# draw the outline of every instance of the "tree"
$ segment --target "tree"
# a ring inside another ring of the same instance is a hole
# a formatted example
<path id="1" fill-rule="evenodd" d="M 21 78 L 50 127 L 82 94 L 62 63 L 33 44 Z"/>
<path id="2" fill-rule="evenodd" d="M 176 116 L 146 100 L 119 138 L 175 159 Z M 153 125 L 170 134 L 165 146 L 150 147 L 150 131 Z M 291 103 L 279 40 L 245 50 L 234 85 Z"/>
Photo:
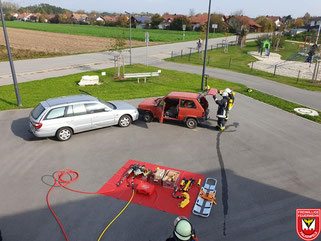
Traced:
<path id="1" fill-rule="evenodd" d="M 310 23 L 311 15 L 307 12 L 302 19 L 303 19 L 304 25 L 308 25 Z"/>
<path id="2" fill-rule="evenodd" d="M 230 32 L 235 33 L 240 33 L 242 29 L 242 27 L 244 24 L 243 19 L 238 16 L 233 16 L 228 20 L 228 24 L 230 25 Z"/>
<path id="3" fill-rule="evenodd" d="M 259 17 L 255 20 L 258 24 L 262 26 L 262 32 L 270 32 L 275 30 L 276 28 L 276 26 L 272 19 L 268 18 L 264 16 L 261 16 Z"/>
<path id="4" fill-rule="evenodd" d="M 194 17 L 195 15 L 195 9 L 189 9 L 189 15 L 190 17 Z"/>
<path id="5" fill-rule="evenodd" d="M 84 11 L 86 10 L 78 10 L 74 13 L 83 14 L 87 13 Z"/>
<path id="6" fill-rule="evenodd" d="M 117 25 L 122 27 L 126 27 L 130 24 L 129 23 L 128 19 L 126 15 L 120 15 L 117 20 Z"/>
<path id="7" fill-rule="evenodd" d="M 223 19 L 223 15 L 221 14 L 213 13 L 212 15 L 211 13 L 210 22 L 212 24 L 217 24 L 218 26 L 217 30 L 216 28 L 215 31 L 216 32 L 225 32 L 227 29 L 226 25 L 224 25 Z M 213 30 L 214 29 L 210 28 L 210 31 L 213 32 Z"/>
<path id="8" fill-rule="evenodd" d="M 19 8 L 19 5 L 15 3 L 7 2 L 2 2 L 2 7 L 3 11 L 5 14 L 10 13 L 17 12 Z"/>
<path id="9" fill-rule="evenodd" d="M 157 29 L 159 24 L 163 22 L 164 20 L 165 19 L 158 14 L 154 14 L 151 18 L 151 24 L 152 28 L 153 28 Z"/>
<path id="10" fill-rule="evenodd" d="M 190 23 L 190 21 L 186 18 L 188 17 L 183 16 L 182 17 L 178 17 L 173 20 L 170 25 L 170 30 L 182 30 L 182 26 L 184 25 L 188 26 Z"/>
<path id="11" fill-rule="evenodd" d="M 237 16 L 242 16 L 243 15 L 243 11 L 244 10 L 241 9 L 237 10 L 230 15 Z"/>
<path id="12" fill-rule="evenodd" d="M 300 27 L 304 26 L 304 20 L 301 18 L 297 18 L 294 23 L 295 28 L 296 27 Z"/>

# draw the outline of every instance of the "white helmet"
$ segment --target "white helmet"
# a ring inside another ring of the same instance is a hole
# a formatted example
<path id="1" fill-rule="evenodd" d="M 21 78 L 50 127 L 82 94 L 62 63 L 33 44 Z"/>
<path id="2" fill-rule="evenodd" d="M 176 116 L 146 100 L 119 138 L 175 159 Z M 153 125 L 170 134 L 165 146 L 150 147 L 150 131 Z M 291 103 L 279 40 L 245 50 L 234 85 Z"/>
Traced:
<path id="1" fill-rule="evenodd" d="M 228 92 L 224 91 L 222 94 L 222 97 L 227 97 L 228 96 Z"/>
<path id="2" fill-rule="evenodd" d="M 227 88 L 226 87 L 225 91 L 230 94 L 232 92 L 231 89 Z"/>
<path id="3" fill-rule="evenodd" d="M 187 218 L 180 216 L 175 219 L 174 224 L 175 225 L 174 232 L 175 236 L 181 240 L 190 240 L 194 232 L 193 233 L 193 228 L 191 224 Z"/>

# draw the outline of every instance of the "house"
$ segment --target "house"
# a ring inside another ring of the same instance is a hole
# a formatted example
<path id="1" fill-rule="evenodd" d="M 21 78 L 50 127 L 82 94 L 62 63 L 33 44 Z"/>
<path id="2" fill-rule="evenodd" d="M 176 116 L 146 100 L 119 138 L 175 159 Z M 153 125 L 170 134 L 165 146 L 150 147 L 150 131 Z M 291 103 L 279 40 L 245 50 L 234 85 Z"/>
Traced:
<path id="1" fill-rule="evenodd" d="M 169 29 L 169 27 L 171 23 L 175 18 L 182 17 L 187 17 L 184 15 L 174 13 L 176 14 L 173 15 L 169 14 L 165 14 L 162 16 L 164 19 L 164 21 L 159 25 L 159 29 Z"/>
<path id="2" fill-rule="evenodd" d="M 118 20 L 114 17 L 108 16 L 104 16 L 105 21 L 108 22 L 115 22 Z"/>
<path id="3" fill-rule="evenodd" d="M 201 14 L 191 17 L 190 18 L 190 22 L 192 26 L 194 32 L 197 28 L 198 29 L 207 24 L 208 18 L 208 14 Z"/>
<path id="4" fill-rule="evenodd" d="M 27 22 L 36 21 L 37 17 L 37 15 L 32 13 L 23 13 L 21 14 L 16 14 L 14 15 L 18 17 L 15 17 L 19 20 Z"/>
<path id="5" fill-rule="evenodd" d="M 313 27 L 319 27 L 321 24 L 321 17 L 312 17 L 310 20 L 310 26 Z"/>
<path id="6" fill-rule="evenodd" d="M 73 18 L 78 22 L 83 22 L 87 21 L 88 17 L 88 15 L 86 14 L 80 14 L 74 13 L 70 16 Z"/>
<path id="7" fill-rule="evenodd" d="M 262 26 L 257 23 L 252 19 L 246 16 L 241 15 L 237 15 L 235 16 L 229 16 L 228 18 L 224 17 L 224 18 L 226 22 L 229 26 L 229 29 L 232 29 L 241 24 L 247 28 L 249 32 L 261 32 L 261 30 Z M 235 28 L 234 30 L 236 30 Z"/>
<path id="8" fill-rule="evenodd" d="M 282 24 L 281 17 L 279 16 L 268 16 L 267 14 L 266 18 L 270 19 L 275 23 L 276 27 L 280 27 L 283 23 Z"/>
<path id="9" fill-rule="evenodd" d="M 147 16 L 139 16 L 141 17 L 136 16 L 132 16 L 132 22 L 136 23 L 136 28 L 141 29 L 143 29 L 149 26 L 151 22 L 151 18 Z"/>
<path id="10" fill-rule="evenodd" d="M 100 16 L 97 17 L 97 15 L 95 20 L 100 22 L 104 22 L 105 21 L 104 17 Z"/>
<path id="11" fill-rule="evenodd" d="M 290 34 L 294 35 L 304 32 L 308 31 L 307 30 L 306 28 L 300 28 L 296 29 L 291 29 Z"/>

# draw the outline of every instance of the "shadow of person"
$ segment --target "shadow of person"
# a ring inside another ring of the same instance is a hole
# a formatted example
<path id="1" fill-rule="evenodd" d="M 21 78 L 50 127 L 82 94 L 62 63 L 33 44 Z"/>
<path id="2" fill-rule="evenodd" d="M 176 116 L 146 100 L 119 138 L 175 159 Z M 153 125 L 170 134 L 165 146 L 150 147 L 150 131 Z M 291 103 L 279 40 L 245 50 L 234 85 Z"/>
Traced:
<path id="1" fill-rule="evenodd" d="M 27 117 L 25 118 L 21 118 L 13 121 L 11 125 L 11 130 L 14 134 L 15 135 L 27 141 L 36 141 L 45 139 L 43 138 L 39 138 L 34 136 L 30 131 L 29 123 L 29 119 Z"/>

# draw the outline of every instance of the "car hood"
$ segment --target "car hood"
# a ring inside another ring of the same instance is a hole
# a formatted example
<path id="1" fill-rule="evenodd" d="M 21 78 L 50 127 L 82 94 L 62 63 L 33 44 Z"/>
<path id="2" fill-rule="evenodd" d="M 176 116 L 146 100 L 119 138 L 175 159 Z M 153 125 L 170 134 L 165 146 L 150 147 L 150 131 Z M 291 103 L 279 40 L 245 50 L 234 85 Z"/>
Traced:
<path id="1" fill-rule="evenodd" d="M 114 104 L 116 106 L 117 110 L 137 110 L 137 108 L 133 106 L 132 105 L 125 102 L 119 101 L 110 101 L 110 103 Z"/>
<path id="2" fill-rule="evenodd" d="M 140 106 L 138 107 L 143 106 L 154 106 L 155 102 L 156 99 L 159 99 L 157 98 L 149 98 L 147 99 L 146 99 L 138 105 Z"/>

